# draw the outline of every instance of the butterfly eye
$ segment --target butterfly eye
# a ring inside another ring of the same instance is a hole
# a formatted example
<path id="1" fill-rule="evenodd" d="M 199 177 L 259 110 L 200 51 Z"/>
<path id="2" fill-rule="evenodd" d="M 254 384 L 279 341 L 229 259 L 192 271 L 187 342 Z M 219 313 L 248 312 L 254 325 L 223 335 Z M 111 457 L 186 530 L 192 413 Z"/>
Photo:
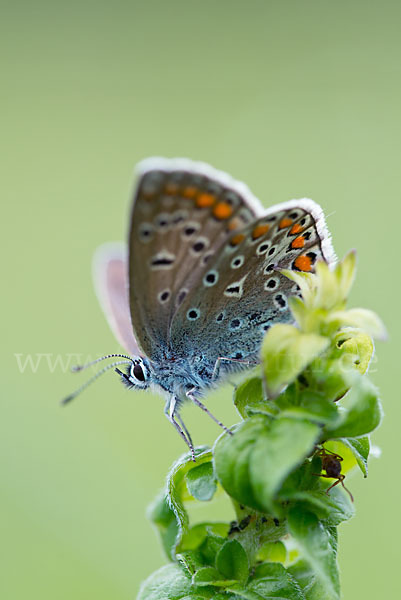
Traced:
<path id="1" fill-rule="evenodd" d="M 132 368 L 131 369 L 131 375 L 132 375 L 138 380 L 142 382 L 146 381 L 145 380 L 145 375 L 142 366 L 139 364 L 134 364 Z"/>
<path id="2" fill-rule="evenodd" d="M 152 375 L 149 364 L 146 358 L 140 357 L 134 357 L 126 375 L 120 373 L 123 379 L 123 383 L 130 388 L 135 387 L 139 388 L 144 389 L 148 388 L 150 384 L 152 379 Z"/>

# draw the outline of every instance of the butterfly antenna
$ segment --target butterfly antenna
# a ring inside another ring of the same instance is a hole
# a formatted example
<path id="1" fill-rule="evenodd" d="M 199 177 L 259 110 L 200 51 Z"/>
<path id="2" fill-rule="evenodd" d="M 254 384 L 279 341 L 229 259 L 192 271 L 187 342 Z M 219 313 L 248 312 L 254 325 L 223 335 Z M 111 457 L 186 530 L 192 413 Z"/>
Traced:
<path id="1" fill-rule="evenodd" d="M 81 371 L 98 363 L 106 359 L 118 357 L 120 358 L 124 358 L 132 362 L 132 360 L 129 356 L 121 354 L 109 354 L 107 355 L 106 355 L 89 362 L 82 365 L 75 365 L 71 367 L 71 371 L 76 372 L 77 372 Z"/>
<path id="2" fill-rule="evenodd" d="M 132 364 L 131 360 L 127 361 L 117 361 L 113 363 L 106 366 L 99 371 L 95 374 L 81 386 L 75 391 L 66 397 L 62 401 L 61 399 L 61 404 L 64 405 L 69 403 L 90 385 L 102 375 L 111 369 L 119 365 L 126 364 Z"/>

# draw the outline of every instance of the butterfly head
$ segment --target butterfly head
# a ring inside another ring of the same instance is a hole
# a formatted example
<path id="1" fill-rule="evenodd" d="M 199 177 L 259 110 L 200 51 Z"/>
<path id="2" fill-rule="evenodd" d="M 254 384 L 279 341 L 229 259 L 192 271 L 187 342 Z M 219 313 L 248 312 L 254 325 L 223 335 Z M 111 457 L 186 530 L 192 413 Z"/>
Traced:
<path id="1" fill-rule="evenodd" d="M 129 387 L 133 387 L 141 389 L 145 389 L 149 387 L 152 382 L 152 372 L 149 360 L 144 357 L 139 356 L 135 357 L 132 357 L 132 363 L 128 366 L 126 374 L 119 369 L 115 371 L 121 376 L 123 383 Z"/>

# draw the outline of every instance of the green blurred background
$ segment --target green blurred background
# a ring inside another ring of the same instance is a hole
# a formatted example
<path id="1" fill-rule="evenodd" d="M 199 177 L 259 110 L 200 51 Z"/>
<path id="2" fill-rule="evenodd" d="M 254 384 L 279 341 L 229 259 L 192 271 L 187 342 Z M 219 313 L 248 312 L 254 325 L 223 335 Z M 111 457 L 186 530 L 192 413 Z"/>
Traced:
<path id="1" fill-rule="evenodd" d="M 391 335 L 388 343 L 379 345 L 371 376 L 381 389 L 387 418 L 373 439 L 382 449 L 381 460 L 372 459 L 368 481 L 357 472 L 346 480 L 356 499 L 357 517 L 340 528 L 340 559 L 344 599 L 400 597 L 398 546 L 400 497 L 398 441 L 401 422 L 400 393 L 394 379 L 398 362 L 395 340 L 400 336 L 400 278 L 399 274 L 401 45 L 400 38 L 400 2 L 227 0 L 122 2 L 118 1 L 21 2 L 3 3 L 1 19 L 2 100 L 2 144 L 3 288 L 0 510 L 0 597 L 8 600 L 89 598 L 123 600 L 135 597 L 140 581 L 165 561 L 155 534 L 145 516 L 146 507 L 162 485 L 168 467 L 186 449 L 163 415 L 163 400 L 151 394 L 128 392 L 111 373 L 66 409 L 57 401 L 85 378 L 53 364 L 58 354 L 67 364 L 69 353 L 96 356 L 119 349 L 96 303 L 90 273 L 91 253 L 101 242 L 125 238 L 133 165 L 148 155 L 183 156 L 204 160 L 248 183 L 265 205 L 308 195 L 323 205 L 339 257 L 353 246 L 359 251 L 359 273 L 350 304 L 375 309 L 384 319 Z M 183 411 L 197 443 L 211 443 L 220 431 L 193 406 Z M 223 387 L 208 403 L 227 425 L 238 419 L 231 405 L 231 388 Z M 38 368 L 19 369 L 16 353 L 24 363 L 29 354 Z"/>

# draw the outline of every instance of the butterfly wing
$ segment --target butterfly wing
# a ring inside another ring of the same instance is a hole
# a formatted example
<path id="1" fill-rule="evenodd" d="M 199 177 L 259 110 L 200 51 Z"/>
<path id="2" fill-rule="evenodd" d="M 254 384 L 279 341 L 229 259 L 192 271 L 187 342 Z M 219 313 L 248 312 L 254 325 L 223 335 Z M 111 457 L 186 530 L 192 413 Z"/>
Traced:
<path id="1" fill-rule="evenodd" d="M 191 295 L 207 264 L 217 256 L 221 248 L 234 231 L 253 221 L 262 210 L 260 203 L 254 198 L 245 185 L 234 181 L 230 176 L 215 170 L 207 165 L 183 159 L 147 159 L 138 166 L 138 181 L 135 190 L 129 238 L 129 298 L 132 322 L 138 342 L 147 356 L 152 360 L 162 359 L 167 348 L 171 322 L 175 313 L 187 295 Z"/>
<path id="2" fill-rule="evenodd" d="M 322 259 L 330 263 L 334 262 L 335 257 L 321 208 L 310 200 L 296 200 L 276 206 L 238 232 L 233 233 L 216 256 L 205 269 L 195 290 L 185 300 L 173 320 L 171 332 L 171 344 L 179 356 L 202 356 L 202 362 L 210 371 L 219 357 L 245 359 L 258 356 L 260 345 L 264 334 L 271 324 L 278 322 L 287 322 L 292 320 L 288 305 L 288 297 L 298 292 L 297 286 L 279 271 L 284 268 L 302 271 L 312 271 L 317 260 Z"/>
<path id="3" fill-rule="evenodd" d="M 139 348 L 134 335 L 131 322 L 128 298 L 128 281 L 127 250 L 123 244 L 104 244 L 95 252 L 93 263 L 93 274 L 96 294 L 110 327 L 118 341 L 128 352 L 134 355 L 139 355 Z"/>

